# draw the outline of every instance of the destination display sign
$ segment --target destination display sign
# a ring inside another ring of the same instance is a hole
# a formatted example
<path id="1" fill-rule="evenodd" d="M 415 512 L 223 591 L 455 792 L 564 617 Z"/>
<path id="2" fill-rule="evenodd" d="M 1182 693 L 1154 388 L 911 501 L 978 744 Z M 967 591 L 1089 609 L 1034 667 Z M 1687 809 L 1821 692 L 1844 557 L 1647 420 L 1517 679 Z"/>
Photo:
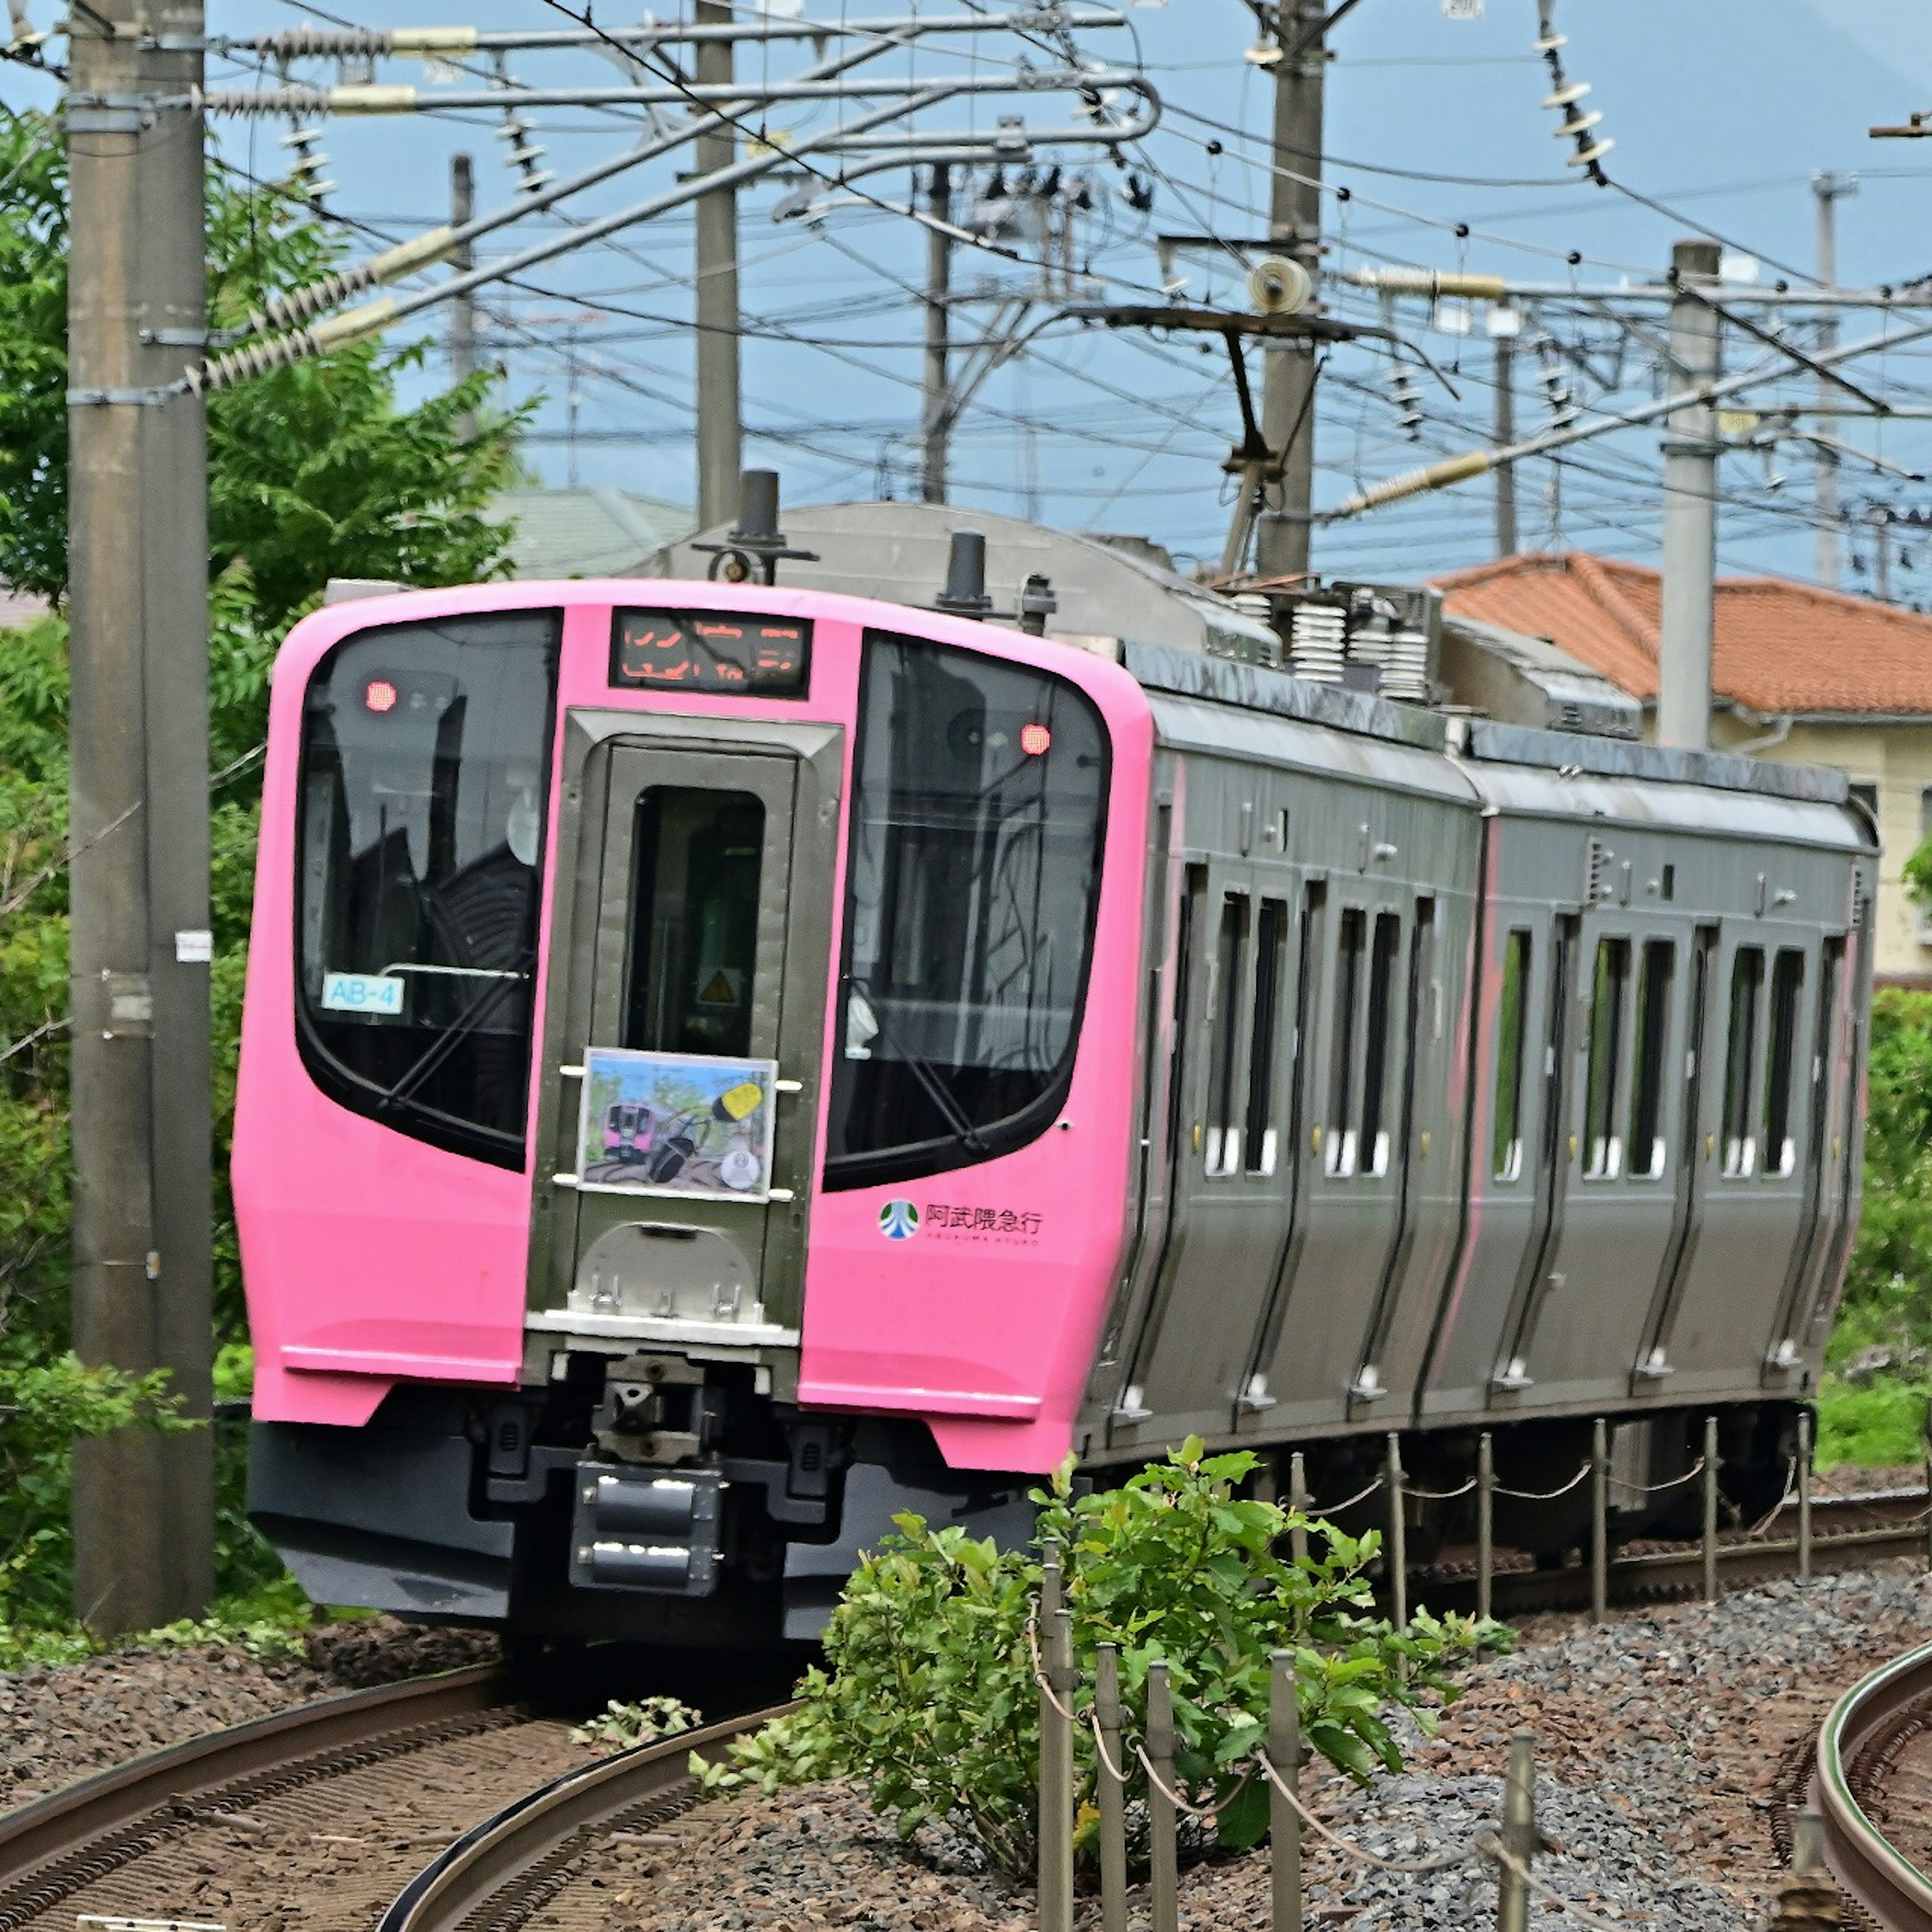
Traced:
<path id="1" fill-rule="evenodd" d="M 658 688 L 746 697 L 804 696 L 806 688 L 811 632 L 809 620 L 770 618 L 748 614 L 620 609 L 615 615 L 610 676 L 614 687 Z"/>

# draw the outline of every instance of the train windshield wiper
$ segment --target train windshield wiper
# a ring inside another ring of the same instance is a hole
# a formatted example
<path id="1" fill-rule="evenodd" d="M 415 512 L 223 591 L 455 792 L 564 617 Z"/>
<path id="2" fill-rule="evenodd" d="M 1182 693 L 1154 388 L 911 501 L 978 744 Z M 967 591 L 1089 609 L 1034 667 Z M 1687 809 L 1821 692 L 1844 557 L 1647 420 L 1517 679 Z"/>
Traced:
<path id="1" fill-rule="evenodd" d="M 846 984 L 864 998 L 867 1009 L 880 1037 L 894 1048 L 949 1126 L 951 1138 L 977 1154 L 990 1151 L 940 1072 L 889 1024 L 882 1005 L 862 975 L 847 974 Z"/>

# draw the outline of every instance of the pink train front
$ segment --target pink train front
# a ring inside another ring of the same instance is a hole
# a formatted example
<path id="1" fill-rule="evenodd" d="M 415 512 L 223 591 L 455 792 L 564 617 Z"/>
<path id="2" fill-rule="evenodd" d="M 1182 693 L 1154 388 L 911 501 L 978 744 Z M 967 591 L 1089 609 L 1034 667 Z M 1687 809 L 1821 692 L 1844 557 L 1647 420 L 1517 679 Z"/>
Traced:
<path id="1" fill-rule="evenodd" d="M 821 589 L 675 580 L 491 586 L 337 603 L 299 625 L 276 663 L 233 1172 L 257 1364 L 250 1508 L 314 1596 L 544 1633 L 758 1644 L 813 1631 L 854 1561 L 902 1509 L 1022 1534 L 1028 1486 L 1075 1450 L 1092 1466 L 1141 1460 L 1188 1431 L 1272 1453 L 1293 1443 L 1339 1480 L 1402 1431 L 1412 1467 L 1454 1474 L 1486 1430 L 1518 1463 L 1548 1457 L 1606 1414 L 1633 1476 L 1678 1469 L 1706 1413 L 1723 1418 L 1729 1492 L 1744 1508 L 1783 1464 L 1854 1226 L 1870 833 L 1835 779 L 1497 727 L 1453 736 L 1439 715 L 1202 652 L 1084 632 L 1073 643 Z"/>

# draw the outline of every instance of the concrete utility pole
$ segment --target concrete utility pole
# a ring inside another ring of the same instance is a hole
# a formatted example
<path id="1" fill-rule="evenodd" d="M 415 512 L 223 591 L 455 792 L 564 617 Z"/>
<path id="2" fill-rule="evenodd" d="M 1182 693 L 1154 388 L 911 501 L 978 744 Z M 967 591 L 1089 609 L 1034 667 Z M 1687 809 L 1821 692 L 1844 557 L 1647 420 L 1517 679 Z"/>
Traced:
<path id="1" fill-rule="evenodd" d="M 1662 745 L 1708 748 L 1714 599 L 1718 440 L 1715 406 L 1703 401 L 1678 406 L 1666 418 L 1662 521 L 1662 605 L 1658 739 Z M 1696 389 L 1714 380 L 1720 367 L 1719 319 L 1715 310 L 1688 291 L 1717 282 L 1720 251 L 1717 243 L 1702 240 L 1678 242 L 1672 248 L 1672 272 L 1680 292 L 1670 310 L 1669 380 L 1672 394 Z"/>
<path id="2" fill-rule="evenodd" d="M 699 526 L 705 529 L 734 518 L 737 509 L 742 457 L 736 188 L 728 186 L 704 194 L 696 202 L 696 292 Z M 730 166 L 735 158 L 735 140 L 730 124 L 722 119 L 694 143 L 695 166 L 699 176 Z M 694 65 L 698 84 L 728 85 L 734 78 L 734 42 L 721 40 L 698 42 Z M 694 17 L 697 25 L 730 25 L 734 16 L 730 0 L 696 0 Z"/>
<path id="3" fill-rule="evenodd" d="M 950 433 L 948 403 L 950 309 L 952 236 L 937 224 L 928 229 L 928 280 L 926 300 L 921 499 L 927 503 L 944 503 L 946 498 Z M 936 224 L 951 221 L 951 176 L 950 166 L 942 160 L 932 166 L 928 206 Z"/>
<path id="4" fill-rule="evenodd" d="M 474 373 L 476 364 L 474 296 L 467 291 L 452 299 L 449 339 L 449 356 L 452 382 L 460 383 Z M 471 220 L 474 212 L 473 159 L 467 152 L 452 154 L 450 165 L 451 225 L 459 231 Z M 450 259 L 454 272 L 460 276 L 474 267 L 472 247 L 466 240 L 452 250 Z M 473 414 L 466 412 L 458 423 L 459 434 L 466 440 L 474 436 L 476 424 Z"/>
<path id="5" fill-rule="evenodd" d="M 72 14 L 70 92 L 110 104 L 69 108 L 70 766 L 74 1345 L 83 1360 L 139 1372 L 165 1367 L 189 1417 L 210 1417 L 212 1384 L 206 436 L 200 400 L 160 392 L 205 352 L 204 147 L 199 115 L 133 105 L 142 95 L 181 95 L 203 76 L 199 49 L 205 28 L 200 0 L 95 0 Z M 213 1584 L 212 1442 L 207 1426 L 166 1438 L 140 1428 L 76 1444 L 73 1505 L 76 1610 L 99 1632 L 146 1628 L 206 1610 Z"/>
<path id="6" fill-rule="evenodd" d="M 1837 451 L 1820 444 L 1815 448 L 1818 580 L 1822 586 L 1836 589 L 1840 584 L 1841 546 L 1839 458 Z M 1826 289 L 1836 286 L 1835 205 L 1838 198 L 1856 193 L 1858 176 L 1820 171 L 1811 178 L 1816 213 L 1816 279 Z M 1828 306 L 1820 309 L 1819 346 L 1827 352 L 1837 344 L 1838 332 L 1835 312 Z M 1817 380 L 1820 402 L 1827 404 L 1838 399 L 1830 377 L 1821 374 Z"/>
<path id="7" fill-rule="evenodd" d="M 1516 440 L 1514 410 L 1514 346 L 1521 322 L 1517 310 L 1497 307 L 1490 311 L 1489 327 L 1494 351 L 1492 442 L 1498 449 L 1508 448 Z M 1496 556 L 1502 558 L 1517 555 L 1519 547 L 1515 467 L 1512 463 L 1498 464 L 1495 471 L 1494 542 Z"/>
<path id="8" fill-rule="evenodd" d="M 1269 232 L 1317 279 L 1320 263 L 1320 201 L 1325 64 L 1324 10 L 1322 0 L 1280 0 L 1275 30 L 1283 56 L 1276 65 Z M 1284 452 L 1279 510 L 1259 519 L 1257 537 L 1258 572 L 1265 578 L 1302 575 L 1309 571 L 1314 466 L 1316 344 L 1308 340 L 1287 340 L 1264 345 L 1262 424 L 1264 441 L 1273 451 Z"/>

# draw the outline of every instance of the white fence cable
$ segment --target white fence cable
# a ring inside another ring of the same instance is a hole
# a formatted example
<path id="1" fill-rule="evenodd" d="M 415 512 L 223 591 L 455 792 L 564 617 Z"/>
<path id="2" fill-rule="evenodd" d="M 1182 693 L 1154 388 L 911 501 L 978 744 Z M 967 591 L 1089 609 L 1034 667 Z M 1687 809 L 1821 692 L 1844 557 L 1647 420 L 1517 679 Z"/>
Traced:
<path id="1" fill-rule="evenodd" d="M 1340 1512 L 1369 1498 L 1384 1486 L 1385 1478 L 1379 1475 L 1366 1487 L 1340 1502 L 1318 1506 L 1311 1502 L 1304 1505 L 1304 1514 L 1311 1521 Z"/>
<path id="2" fill-rule="evenodd" d="M 1696 1478 L 1706 1468 L 1706 1459 L 1700 1455 L 1695 1463 L 1678 1476 L 1660 1483 L 1648 1485 L 1638 1484 L 1612 1475 L 1608 1478 L 1610 1486 L 1631 1496 L 1650 1496 L 1684 1486 Z"/>
<path id="3" fill-rule="evenodd" d="M 1546 1491 L 1526 1491 L 1495 1485 L 1492 1493 L 1516 1499 L 1538 1501 L 1552 1500 L 1567 1494 L 1577 1487 L 1591 1475 L 1593 1466 L 1587 1460 L 1571 1479 L 1557 1488 Z"/>
<path id="4" fill-rule="evenodd" d="M 1254 1760 L 1270 1784 L 1280 1792 L 1304 1823 L 1351 1859 L 1397 1874 L 1420 1875 L 1460 1866 L 1483 1854 L 1477 1841 L 1424 1861 L 1396 1861 L 1382 1857 L 1340 1836 L 1315 1815 L 1263 1754 L 1257 1753 Z"/>

